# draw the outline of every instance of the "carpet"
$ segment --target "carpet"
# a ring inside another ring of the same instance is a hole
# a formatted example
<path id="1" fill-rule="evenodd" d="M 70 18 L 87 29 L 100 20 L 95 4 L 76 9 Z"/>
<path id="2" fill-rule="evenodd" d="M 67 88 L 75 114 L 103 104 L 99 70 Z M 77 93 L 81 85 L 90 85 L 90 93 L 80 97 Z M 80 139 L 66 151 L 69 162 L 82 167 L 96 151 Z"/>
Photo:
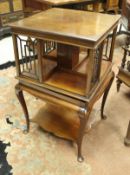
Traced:
<path id="1" fill-rule="evenodd" d="M 35 123 L 31 123 L 31 131 L 27 134 L 23 134 L 22 130 L 26 129 L 25 128 L 25 121 L 23 113 L 18 101 L 15 95 L 14 88 L 15 83 L 16 84 L 17 80 L 15 80 L 15 70 L 14 66 L 0 71 L 0 88 L 1 92 L 0 99 L 0 125 L 1 123 L 0 132 L 0 140 L 7 144 L 10 143 L 11 146 L 6 147 L 8 165 L 12 166 L 11 174 L 16 175 L 71 175 L 75 174 L 76 175 L 91 175 L 91 168 L 90 166 L 86 161 L 81 164 L 77 162 L 77 150 L 75 145 L 70 142 L 56 137 L 40 129 Z M 39 108 L 43 108 L 41 107 L 44 106 L 44 102 L 33 97 L 29 94 L 25 93 L 26 102 L 29 107 L 29 112 L 30 116 L 35 116 Z M 1 175 L 7 175 L 5 174 L 0 174 Z"/>
<path id="2" fill-rule="evenodd" d="M 83 145 L 83 154 L 86 160 L 82 163 L 77 162 L 77 150 L 76 145 L 66 140 L 60 139 L 46 132 L 39 128 L 37 124 L 31 122 L 31 128 L 29 133 L 25 135 L 25 134 L 21 131 L 25 129 L 25 121 L 23 113 L 21 108 L 15 95 L 14 87 L 17 82 L 15 78 L 15 70 L 14 66 L 0 71 L 0 140 L 6 144 L 10 143 L 10 146 L 7 146 L 5 152 L 9 154 L 6 155 L 8 165 L 13 168 L 9 171 L 14 175 L 83 175 L 123 175 L 130 175 L 130 168 L 129 164 L 130 160 L 130 153 L 129 148 L 124 147 L 123 140 L 127 129 L 129 118 L 129 110 L 130 90 L 124 85 L 121 86 L 120 93 L 117 94 L 116 89 L 116 82 L 115 80 L 112 87 L 106 104 L 105 111 L 108 117 L 106 121 L 101 121 L 100 118 L 99 112 L 100 101 L 96 104 L 94 113 L 91 115 L 98 119 L 98 123 L 89 133 L 85 135 Z M 46 104 L 42 101 L 37 99 L 26 93 L 25 92 L 25 97 L 31 118 L 37 114 L 38 110 Z M 119 65 L 122 57 L 122 52 L 119 41 L 115 48 L 114 61 L 114 70 L 117 74 L 117 65 Z M 0 174 L 1 175 L 7 175 L 5 174 Z"/>

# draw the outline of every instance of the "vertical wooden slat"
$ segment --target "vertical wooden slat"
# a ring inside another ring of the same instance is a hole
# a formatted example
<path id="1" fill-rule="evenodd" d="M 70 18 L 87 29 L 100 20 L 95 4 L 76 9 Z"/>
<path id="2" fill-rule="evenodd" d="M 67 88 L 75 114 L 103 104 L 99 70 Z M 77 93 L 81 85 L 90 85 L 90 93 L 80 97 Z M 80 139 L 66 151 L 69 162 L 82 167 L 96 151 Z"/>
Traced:
<path id="1" fill-rule="evenodd" d="M 13 34 L 12 33 L 13 42 L 14 50 L 15 58 L 16 68 L 17 76 L 19 76 L 21 72 L 20 71 L 20 66 L 19 57 L 18 48 L 17 39 L 17 35 Z"/>
<path id="2" fill-rule="evenodd" d="M 34 58 L 33 56 L 34 66 L 34 73 L 37 75 L 38 74 L 36 65 L 35 54 L 36 56 L 35 49 L 35 42 L 33 42 L 33 54 Z"/>
<path id="3" fill-rule="evenodd" d="M 28 47 L 29 56 L 29 60 L 30 68 L 28 69 L 32 70 L 32 65 L 31 54 L 30 47 Z"/>
<path id="4" fill-rule="evenodd" d="M 94 62 L 95 54 L 95 50 L 90 50 L 89 52 L 88 63 L 86 68 L 86 72 L 87 78 L 86 76 L 87 81 L 86 84 L 87 82 L 86 87 L 86 96 L 87 96 L 91 89 L 92 85 L 93 72 L 94 68 Z"/>
<path id="5" fill-rule="evenodd" d="M 20 38 L 19 37 L 20 43 L 20 47 L 21 55 L 22 59 L 21 57 L 22 63 L 22 68 L 24 72 L 24 58 L 23 53 L 22 42 Z"/>
<path id="6" fill-rule="evenodd" d="M 117 29 L 117 27 L 116 27 L 113 32 L 111 46 L 110 51 L 109 60 L 112 61 L 113 57 L 114 47 L 116 35 Z"/>
<path id="7" fill-rule="evenodd" d="M 103 41 L 100 46 L 99 51 L 100 52 L 99 55 L 99 61 L 98 66 L 99 64 L 98 71 L 98 80 L 100 78 L 101 70 L 102 62 L 101 64 L 103 55 L 104 43 L 106 41 Z"/>
<path id="8" fill-rule="evenodd" d="M 37 42 L 38 40 L 37 44 L 37 48 L 38 58 L 38 68 L 39 74 L 38 72 L 39 78 L 40 83 L 42 83 L 45 78 L 45 75 L 44 77 L 45 74 L 43 76 L 43 65 L 42 61 L 44 50 L 44 44 L 42 40 L 38 39 Z"/>
<path id="9" fill-rule="evenodd" d="M 28 62 L 27 57 L 28 59 L 27 52 L 27 45 L 24 45 L 24 49 L 25 57 L 26 68 L 28 71 Z"/>
<path id="10" fill-rule="evenodd" d="M 108 59 L 107 53 L 108 55 L 108 48 L 109 40 L 109 36 L 107 39 L 105 51 L 105 55 Z"/>

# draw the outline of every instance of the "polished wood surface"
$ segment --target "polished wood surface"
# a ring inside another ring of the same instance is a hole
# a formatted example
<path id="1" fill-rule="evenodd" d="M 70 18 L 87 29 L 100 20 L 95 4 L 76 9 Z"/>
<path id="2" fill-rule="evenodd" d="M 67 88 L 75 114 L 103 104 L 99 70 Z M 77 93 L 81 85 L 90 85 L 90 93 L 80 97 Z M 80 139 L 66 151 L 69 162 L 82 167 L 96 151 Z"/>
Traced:
<path id="1" fill-rule="evenodd" d="M 104 14 L 64 9 L 54 8 L 12 24 L 11 25 L 13 33 L 13 38 L 15 54 L 17 74 L 17 78 L 19 81 L 15 88 L 18 95 L 18 98 L 22 106 L 25 116 L 27 124 L 27 132 L 29 129 L 29 125 L 27 111 L 26 112 L 27 107 L 23 99 L 22 91 L 26 91 L 34 96 L 44 100 L 47 104 L 44 113 L 49 117 L 45 117 L 45 121 L 42 125 L 44 129 L 60 136 L 74 140 L 77 144 L 78 148 L 78 161 L 83 161 L 82 150 L 81 148 L 86 126 L 88 122 L 93 106 L 98 99 L 103 95 L 103 98 L 101 108 L 101 119 L 105 119 L 104 108 L 109 91 L 114 78 L 114 74 L 112 71 L 112 62 L 115 38 L 117 27 L 120 17 L 121 16 L 112 16 Z M 64 110 L 63 110 L 66 115 L 58 113 L 57 107 Z M 76 113 L 75 117 L 76 124 L 73 122 L 71 114 L 72 114 Z M 23 64 L 19 64 L 20 57 Z M 56 107 L 54 110 L 50 105 L 50 104 Z M 55 120 L 55 126 L 51 124 Z M 65 112 L 71 110 L 73 113 Z M 24 34 L 24 38 L 20 36 Z M 112 38 L 109 37 L 110 33 Z M 18 47 L 18 42 L 19 44 L 19 50 Z"/>
<path id="2" fill-rule="evenodd" d="M 15 28 L 18 29 L 23 30 L 21 29 L 28 31 L 41 33 L 41 36 L 42 34 L 44 39 L 44 35 L 49 35 L 52 39 L 54 36 L 56 40 L 57 37 L 57 41 L 64 42 L 66 38 L 66 42 L 68 42 L 70 38 L 70 43 L 74 40 L 73 44 L 74 43 L 84 43 L 81 45 L 85 45 L 89 41 L 91 46 L 91 44 L 95 45 L 95 42 L 99 42 L 100 40 L 104 39 L 107 30 L 109 32 L 113 28 L 116 26 L 120 17 L 119 15 L 111 16 L 110 15 L 90 12 L 87 13 L 83 11 L 77 11 L 66 9 L 53 8 L 35 15 L 19 21 L 9 25 L 12 27 L 15 33 Z"/>
<path id="3" fill-rule="evenodd" d="M 87 1 L 89 2 L 93 2 L 95 0 L 35 0 L 38 2 L 45 3 L 51 5 L 57 6 L 58 5 L 72 4 L 78 3 L 87 2 Z"/>
<path id="4" fill-rule="evenodd" d="M 42 128 L 45 130 L 50 132 L 58 136 L 59 137 L 65 138 L 71 140 L 76 140 L 78 136 L 78 132 L 79 126 L 80 125 L 77 111 L 60 106 L 49 104 L 45 104 L 45 106 L 39 110 L 37 114 L 33 117 L 31 121 L 36 123 Z M 73 127 L 72 125 L 73 122 Z"/>
<path id="5" fill-rule="evenodd" d="M 94 4 L 93 5 L 97 2 L 99 1 L 97 0 L 55 0 L 57 1 L 49 0 L 22 0 L 24 12 L 26 13 L 27 12 L 33 13 L 33 11 L 40 10 L 46 10 L 53 7 L 60 7 L 65 8 L 76 9 L 80 9 L 84 10 L 86 9 L 86 5 L 90 4 Z"/>

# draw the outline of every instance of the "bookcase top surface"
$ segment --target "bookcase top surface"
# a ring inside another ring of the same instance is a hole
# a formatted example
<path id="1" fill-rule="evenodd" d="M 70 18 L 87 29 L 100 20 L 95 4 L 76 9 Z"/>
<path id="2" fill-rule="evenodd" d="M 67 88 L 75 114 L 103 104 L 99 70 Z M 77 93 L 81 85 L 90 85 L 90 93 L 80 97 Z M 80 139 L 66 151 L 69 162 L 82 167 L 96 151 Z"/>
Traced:
<path id="1" fill-rule="evenodd" d="M 80 43 L 85 42 L 91 42 L 95 43 L 99 41 L 99 40 L 106 35 L 117 25 L 120 18 L 120 15 L 111 15 L 92 12 L 82 11 L 78 10 L 74 10 L 57 8 L 53 8 L 48 10 L 29 17 L 16 22 L 9 25 L 14 29 L 22 30 L 24 30 L 33 32 L 43 34 L 43 36 L 49 35 L 50 39 L 54 40 L 54 36 L 59 40 L 63 40 L 67 41 L 68 38 L 69 42 L 73 41 L 72 42 L 72 44 L 75 40 L 75 42 L 80 41 Z"/>

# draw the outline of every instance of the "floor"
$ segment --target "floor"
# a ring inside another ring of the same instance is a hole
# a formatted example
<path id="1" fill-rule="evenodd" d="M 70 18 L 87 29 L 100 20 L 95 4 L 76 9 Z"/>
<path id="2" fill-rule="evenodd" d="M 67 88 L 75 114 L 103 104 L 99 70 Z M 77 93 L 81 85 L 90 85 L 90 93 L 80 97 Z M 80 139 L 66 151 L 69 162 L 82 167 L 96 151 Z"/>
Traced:
<path id="1" fill-rule="evenodd" d="M 23 114 L 15 96 L 13 88 L 17 81 L 14 79 L 15 73 L 15 68 L 10 68 L 6 70 L 0 71 L 0 86 L 1 90 L 0 101 L 0 122 L 1 120 L 0 138 L 6 141 L 11 143 L 11 148 L 8 148 L 8 159 L 9 163 L 13 168 L 13 175 L 80 175 L 130 175 L 130 148 L 125 146 L 124 145 L 124 138 L 126 134 L 128 123 L 130 119 L 130 89 L 124 85 L 122 85 L 119 93 L 117 93 L 116 88 L 116 78 L 113 84 L 106 104 L 105 111 L 108 118 L 104 121 L 99 120 L 100 116 L 100 101 L 96 104 L 94 112 L 91 117 L 98 121 L 94 127 L 86 134 L 84 138 L 83 149 L 83 153 L 85 160 L 82 164 L 76 162 L 76 147 L 65 140 L 59 139 L 47 133 L 43 132 L 36 127 L 32 123 L 30 133 L 26 136 L 22 134 L 21 129 L 24 122 Z M 120 64 L 122 56 L 122 51 L 121 47 L 125 40 L 124 36 L 117 37 L 115 50 L 114 57 L 114 64 L 113 69 L 116 75 L 118 71 L 118 67 Z M 35 117 L 37 109 L 38 111 L 41 105 L 42 108 L 43 103 L 38 101 L 30 96 L 26 94 L 26 99 L 29 106 L 30 115 Z M 10 115 L 15 118 L 13 127 L 6 126 L 5 122 L 2 119 L 8 115 Z M 3 52 L 0 51 L 0 57 Z"/>
<path id="2" fill-rule="evenodd" d="M 14 57 L 13 46 L 12 37 L 7 37 L 1 40 L 0 41 L 0 65 L 5 63 L 9 61 L 14 61 Z"/>

